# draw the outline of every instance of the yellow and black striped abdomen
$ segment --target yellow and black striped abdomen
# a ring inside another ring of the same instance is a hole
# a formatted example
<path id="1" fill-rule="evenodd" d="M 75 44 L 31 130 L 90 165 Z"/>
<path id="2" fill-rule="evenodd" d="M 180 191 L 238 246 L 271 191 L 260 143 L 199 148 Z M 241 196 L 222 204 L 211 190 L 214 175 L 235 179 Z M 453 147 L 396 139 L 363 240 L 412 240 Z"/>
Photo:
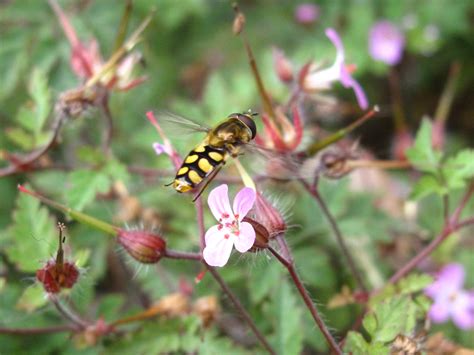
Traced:
<path id="1" fill-rule="evenodd" d="M 186 157 L 176 175 L 173 186 L 177 192 L 186 192 L 194 188 L 198 185 L 208 176 L 209 176 L 216 167 L 224 163 L 228 154 L 224 148 L 217 148 L 202 144 L 192 150 Z"/>

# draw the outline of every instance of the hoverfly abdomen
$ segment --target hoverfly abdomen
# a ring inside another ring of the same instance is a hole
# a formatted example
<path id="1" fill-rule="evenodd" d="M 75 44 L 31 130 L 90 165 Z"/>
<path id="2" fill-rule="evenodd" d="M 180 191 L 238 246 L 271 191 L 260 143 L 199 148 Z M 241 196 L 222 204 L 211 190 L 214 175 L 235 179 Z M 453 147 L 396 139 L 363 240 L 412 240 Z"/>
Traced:
<path id="1" fill-rule="evenodd" d="M 186 192 L 191 190 L 202 182 L 202 180 L 209 176 L 216 167 L 224 163 L 228 155 L 225 148 L 211 147 L 210 145 L 200 144 L 187 155 L 176 175 L 173 186 L 177 192 Z"/>

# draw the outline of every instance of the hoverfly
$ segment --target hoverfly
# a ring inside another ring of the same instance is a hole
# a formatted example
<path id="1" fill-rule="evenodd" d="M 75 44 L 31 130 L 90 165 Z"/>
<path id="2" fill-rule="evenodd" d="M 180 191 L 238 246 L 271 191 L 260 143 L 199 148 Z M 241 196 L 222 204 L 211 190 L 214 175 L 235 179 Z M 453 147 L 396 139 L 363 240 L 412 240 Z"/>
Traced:
<path id="1" fill-rule="evenodd" d="M 222 122 L 213 128 L 205 128 L 198 125 L 183 118 L 175 116 L 170 117 L 177 123 L 183 123 L 194 127 L 194 129 L 206 132 L 207 134 L 203 141 L 188 153 L 177 172 L 174 181 L 165 186 L 172 185 L 175 190 L 181 193 L 187 192 L 196 188 L 200 188 L 194 199 L 195 201 L 224 165 L 229 157 L 236 157 L 241 154 L 242 147 L 251 142 L 255 137 L 257 133 L 256 125 L 253 117 L 259 114 L 249 111 L 242 113 L 232 113 Z"/>

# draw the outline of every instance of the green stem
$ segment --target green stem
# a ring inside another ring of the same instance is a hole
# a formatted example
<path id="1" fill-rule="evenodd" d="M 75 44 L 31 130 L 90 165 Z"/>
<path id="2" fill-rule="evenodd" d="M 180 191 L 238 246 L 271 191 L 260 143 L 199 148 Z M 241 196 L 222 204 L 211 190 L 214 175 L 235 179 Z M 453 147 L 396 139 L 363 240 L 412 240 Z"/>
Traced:
<path id="1" fill-rule="evenodd" d="M 379 111 L 378 106 L 374 106 L 369 112 L 348 126 L 341 129 L 328 137 L 318 142 L 314 142 L 314 143 L 310 145 L 306 152 L 308 156 L 312 156 L 328 146 L 338 141 L 343 138 L 348 134 L 371 118 Z"/>
<path id="2" fill-rule="evenodd" d="M 29 190 L 22 185 L 18 185 L 18 189 L 19 191 L 30 195 L 38 199 L 47 205 L 55 209 L 60 211 L 71 218 L 81 223 L 87 224 L 87 225 L 111 235 L 116 236 L 120 229 L 119 228 L 88 215 L 72 209 L 66 206 L 54 201 L 47 198 L 33 191 Z"/>

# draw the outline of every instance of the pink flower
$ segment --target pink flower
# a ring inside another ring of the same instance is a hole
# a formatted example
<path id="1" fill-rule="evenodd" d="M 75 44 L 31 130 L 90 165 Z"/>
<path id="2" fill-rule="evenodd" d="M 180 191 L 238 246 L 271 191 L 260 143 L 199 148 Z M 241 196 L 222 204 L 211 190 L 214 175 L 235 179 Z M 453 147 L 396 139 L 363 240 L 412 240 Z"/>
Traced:
<path id="1" fill-rule="evenodd" d="M 319 18 L 320 14 L 320 9 L 318 5 L 308 3 L 304 3 L 297 6 L 295 10 L 295 17 L 296 21 L 304 25 L 309 25 L 313 23 Z"/>
<path id="2" fill-rule="evenodd" d="M 329 68 L 321 69 L 318 68 L 313 65 L 308 68 L 304 75 L 302 85 L 305 91 L 311 92 L 330 89 L 333 83 L 337 81 L 341 82 L 345 88 L 352 88 L 356 96 L 359 106 L 363 109 L 367 109 L 368 105 L 368 101 L 362 88 L 358 82 L 352 77 L 348 66 L 345 62 L 345 54 L 342 42 L 339 36 L 335 30 L 330 28 L 325 31 L 327 36 L 335 46 L 337 51 L 335 62 Z"/>
<path id="3" fill-rule="evenodd" d="M 213 226 L 206 232 L 205 239 L 206 245 L 203 251 L 203 255 L 204 259 L 208 265 L 221 267 L 226 264 L 230 256 L 233 246 L 241 253 L 248 251 L 253 245 L 256 237 L 255 231 L 250 223 L 242 221 L 253 206 L 257 195 L 253 189 L 246 187 L 240 190 L 235 197 L 233 204 L 233 208 L 231 208 L 228 196 L 228 186 L 224 184 L 212 190 L 209 195 L 208 200 L 208 204 L 211 211 L 214 216 L 219 223 Z"/>
<path id="4" fill-rule="evenodd" d="M 474 290 L 466 290 L 462 289 L 465 277 L 465 271 L 461 264 L 454 263 L 446 265 L 437 276 L 436 281 L 425 289 L 425 294 L 432 298 L 434 302 L 429 311 L 428 315 L 434 323 L 445 323 L 450 317 L 456 326 L 465 330 L 474 328 Z"/>
<path id="5" fill-rule="evenodd" d="M 374 24 L 370 31 L 369 38 L 369 52 L 373 59 L 381 61 L 389 65 L 395 65 L 399 63 L 402 57 L 403 51 L 405 44 L 405 39 L 403 34 L 398 27 L 389 21 L 383 20 Z"/>

